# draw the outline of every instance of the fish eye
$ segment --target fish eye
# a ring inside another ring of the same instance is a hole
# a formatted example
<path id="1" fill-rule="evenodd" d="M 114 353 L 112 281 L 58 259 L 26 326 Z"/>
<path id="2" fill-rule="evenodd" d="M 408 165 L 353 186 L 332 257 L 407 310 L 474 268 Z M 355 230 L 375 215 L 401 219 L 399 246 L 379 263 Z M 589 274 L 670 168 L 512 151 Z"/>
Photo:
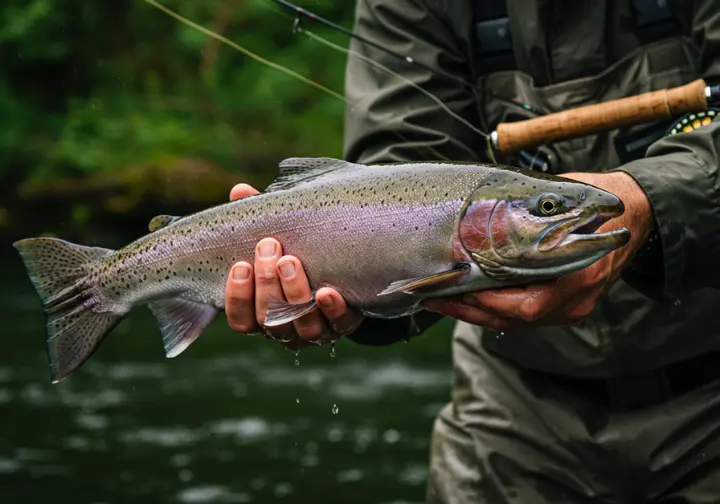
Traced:
<path id="1" fill-rule="evenodd" d="M 539 201 L 538 207 L 540 212 L 544 215 L 548 216 L 552 215 L 557 212 L 560 208 L 560 203 L 559 199 L 556 195 L 552 194 L 548 194 L 543 196 Z"/>

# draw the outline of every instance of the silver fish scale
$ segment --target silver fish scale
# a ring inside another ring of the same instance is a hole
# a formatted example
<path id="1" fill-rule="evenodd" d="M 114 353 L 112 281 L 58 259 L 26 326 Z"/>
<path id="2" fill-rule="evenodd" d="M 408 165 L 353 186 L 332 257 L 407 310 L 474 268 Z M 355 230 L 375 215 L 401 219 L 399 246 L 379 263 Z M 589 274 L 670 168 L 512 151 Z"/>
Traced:
<path id="1" fill-rule="evenodd" d="M 283 253 L 300 257 L 314 290 L 323 286 L 335 286 L 351 304 L 360 307 L 375 307 L 405 302 L 409 296 L 399 294 L 378 298 L 377 294 L 393 281 L 438 273 L 452 266 L 452 241 L 458 212 L 463 202 L 493 169 L 479 165 L 420 164 L 399 166 L 372 166 L 338 170 L 292 188 L 232 202 L 189 216 L 144 237 L 115 253 L 97 267 L 105 269 L 98 276 L 106 278 L 106 296 L 127 308 L 157 297 L 177 296 L 223 308 L 226 278 L 233 264 L 242 260 L 252 263 L 257 242 L 264 237 L 274 237 L 283 245 Z"/>

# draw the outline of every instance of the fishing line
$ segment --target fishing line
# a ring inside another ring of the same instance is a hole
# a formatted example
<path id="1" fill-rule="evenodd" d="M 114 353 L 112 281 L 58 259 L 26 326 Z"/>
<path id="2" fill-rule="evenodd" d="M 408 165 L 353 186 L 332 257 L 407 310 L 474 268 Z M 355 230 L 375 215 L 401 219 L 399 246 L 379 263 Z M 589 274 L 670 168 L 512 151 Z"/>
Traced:
<path id="1" fill-rule="evenodd" d="M 464 118 L 454 112 L 435 95 L 403 76 L 397 73 L 383 65 L 351 49 L 344 48 L 308 30 L 305 30 L 298 26 L 297 31 L 304 33 L 312 39 L 338 51 L 343 52 L 349 56 L 354 56 L 379 69 L 386 73 L 399 79 L 408 84 L 422 93 L 439 105 L 446 113 L 485 139 L 488 149 L 488 154 L 493 162 L 497 163 L 492 148 L 490 135 L 477 128 Z M 433 147 L 425 146 L 433 153 L 448 161 L 449 159 L 436 151 Z M 368 115 L 370 110 L 365 110 Z M 406 142 L 408 140 L 401 136 Z"/>
<path id="2" fill-rule="evenodd" d="M 160 10 L 184 24 L 220 41 L 251 58 L 270 67 L 287 74 L 323 92 L 340 100 L 349 105 L 351 105 L 342 95 L 286 67 L 268 60 L 250 51 L 227 38 L 208 29 L 188 19 L 159 3 L 155 0 L 142 0 Z"/>
<path id="3" fill-rule="evenodd" d="M 231 47 L 254 60 L 297 79 L 341 101 L 348 106 L 354 109 L 358 108 L 370 116 L 370 110 L 366 107 L 362 107 L 349 101 L 345 97 L 321 84 L 277 63 L 270 61 L 223 36 L 194 22 L 178 13 L 154 0 L 142 0 L 150 5 L 188 26 Z M 293 30 L 307 34 L 312 39 L 340 52 L 349 55 L 353 55 L 383 71 L 401 80 L 416 89 L 439 105 L 441 109 L 486 140 L 487 149 L 492 161 L 496 162 L 489 135 L 476 127 L 450 109 L 436 96 L 424 88 L 377 62 L 353 50 L 344 48 L 300 27 L 299 18 L 295 18 Z M 403 57 L 395 53 L 361 37 L 355 36 L 364 42 L 411 63 L 425 67 L 434 73 L 439 73 L 445 76 L 442 72 L 438 72 L 408 57 Z M 354 33 L 298 7 L 299 11 L 304 15 L 328 25 L 346 34 Z M 429 145 L 422 145 L 425 149 L 442 159 L 449 161 L 449 159 Z M 411 142 L 397 131 L 392 130 L 402 141 Z M 452 79 L 470 88 L 470 84 L 460 79 Z M 293 5 L 286 2 L 276 2 L 287 7 Z M 385 123 L 391 124 L 392 120 Z"/>
<path id="4" fill-rule="evenodd" d="M 280 11 L 274 10 L 286 18 L 294 19 L 293 31 L 306 34 L 312 39 L 330 48 L 350 56 L 354 56 L 413 87 L 439 105 L 449 115 L 463 124 L 474 132 L 487 140 L 489 135 L 473 125 L 468 121 L 454 112 L 435 95 L 409 79 L 364 55 L 354 50 L 343 47 L 310 31 L 303 28 L 300 23 L 300 15 L 306 16 L 313 20 L 332 28 L 397 58 L 425 69 L 469 88 L 475 87 L 466 81 L 432 68 L 408 56 L 403 56 L 355 33 L 310 12 L 300 7 L 294 5 L 284 0 L 271 0 L 275 3 L 296 11 L 299 16 L 294 18 Z M 523 107 L 522 103 L 517 105 Z"/>
<path id="5" fill-rule="evenodd" d="M 445 72 L 437 68 L 432 67 L 409 55 L 403 55 L 387 48 L 371 40 L 292 3 L 286 0 L 268 0 L 275 4 L 295 13 L 295 17 L 285 14 L 281 14 L 288 18 L 294 19 L 293 30 L 298 31 L 303 17 L 326 26 L 349 37 L 360 41 L 408 64 L 422 68 L 431 73 L 452 81 L 472 90 L 478 90 L 482 93 L 486 93 L 493 98 L 507 103 L 537 115 L 544 115 L 548 113 L 529 104 L 502 97 L 487 89 L 472 83 L 464 79 Z"/>
<path id="6" fill-rule="evenodd" d="M 356 52 L 337 45 L 322 37 L 302 28 L 300 24 L 300 18 L 291 16 L 277 7 L 276 3 L 272 3 L 262 2 L 262 5 L 280 15 L 293 21 L 293 32 L 298 33 L 298 32 L 307 34 L 310 38 L 322 43 L 340 52 L 348 54 L 354 54 L 390 74 L 398 77 L 436 101 L 442 108 L 452 115 L 454 114 L 444 103 L 431 93 L 425 90 L 418 85 L 398 74 L 381 64 L 363 56 Z M 431 145 L 424 144 L 420 146 L 444 161 L 450 161 L 450 159 L 434 149 Z M 408 144 L 412 143 L 409 139 L 405 137 L 398 131 L 392 130 L 395 135 Z M 370 112 L 368 108 L 358 107 L 369 116 Z M 395 121 L 385 121 L 384 124 L 398 123 L 396 119 Z M 357 108 L 357 105 L 349 104 L 352 109 Z M 463 117 L 457 116 L 457 119 L 464 121 Z M 313 15 L 307 11 L 303 11 L 308 15 Z M 479 134 L 486 135 L 481 130 Z M 335 25 L 327 21 L 331 25 Z M 342 29 L 343 33 L 346 30 Z"/>
<path id="7" fill-rule="evenodd" d="M 468 121 L 454 112 L 447 106 L 435 95 L 403 76 L 375 61 L 354 50 L 344 48 L 310 31 L 299 28 L 299 31 L 306 34 L 312 39 L 334 49 L 358 58 L 401 80 L 421 92 L 436 103 L 448 114 L 482 137 L 488 139 L 489 135 L 481 130 L 474 126 Z"/>
<path id="8" fill-rule="evenodd" d="M 371 40 L 326 19 L 286 0 L 270 0 L 275 3 L 286 8 L 296 13 L 296 19 L 295 28 L 299 27 L 299 21 L 303 16 L 311 20 L 324 25 L 347 36 L 358 40 L 383 52 L 395 58 L 423 68 L 428 71 L 435 74 L 441 75 L 445 78 L 470 88 L 475 88 L 473 84 L 463 79 L 444 72 L 436 68 L 433 68 L 415 59 L 408 55 L 403 55 L 385 47 Z"/>

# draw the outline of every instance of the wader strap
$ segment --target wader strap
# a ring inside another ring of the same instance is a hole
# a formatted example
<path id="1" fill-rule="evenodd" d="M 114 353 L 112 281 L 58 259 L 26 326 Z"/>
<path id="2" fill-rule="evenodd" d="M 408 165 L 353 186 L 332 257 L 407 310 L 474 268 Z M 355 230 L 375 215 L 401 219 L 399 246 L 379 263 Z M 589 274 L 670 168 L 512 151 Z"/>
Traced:
<path id="1" fill-rule="evenodd" d="M 635 32 L 641 44 L 644 45 L 672 36 L 677 36 L 682 34 L 682 28 L 679 22 L 673 15 L 668 4 L 668 0 L 632 0 L 632 5 L 635 18 Z"/>
<path id="2" fill-rule="evenodd" d="M 475 34 L 477 38 L 478 55 L 482 60 L 483 73 L 488 73 L 516 69 L 512 37 L 506 0 L 475 0 Z M 642 46 L 666 38 L 682 35 L 682 27 L 669 8 L 668 0 L 632 0 L 632 8 L 635 19 L 635 32 Z"/>
<path id="3" fill-rule="evenodd" d="M 488 1 L 476 0 L 476 18 L 475 31 L 478 47 L 478 53 L 482 61 L 483 73 L 489 73 L 515 69 L 516 65 L 507 9 L 506 0 L 492 0 Z"/>

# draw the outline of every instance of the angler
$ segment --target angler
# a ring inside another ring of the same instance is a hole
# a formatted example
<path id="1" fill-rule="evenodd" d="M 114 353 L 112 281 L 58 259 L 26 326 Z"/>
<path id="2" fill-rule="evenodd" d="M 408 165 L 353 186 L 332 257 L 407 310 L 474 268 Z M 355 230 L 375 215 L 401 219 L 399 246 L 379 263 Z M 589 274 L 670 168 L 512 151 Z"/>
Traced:
<path id="1" fill-rule="evenodd" d="M 510 163 L 589 182 L 621 197 L 626 212 L 609 223 L 630 229 L 631 241 L 587 267 L 551 282 L 537 282 L 522 288 L 494 289 L 457 297 L 453 301 L 427 300 L 424 305 L 458 320 L 453 335 L 454 377 L 452 399 L 439 413 L 432 435 L 427 501 L 433 504 L 502 503 L 695 503 L 720 501 L 720 309 L 720 269 L 715 266 L 720 255 L 720 130 L 713 107 L 648 122 L 623 125 L 519 153 Z M 449 159 L 477 162 L 488 161 L 487 141 L 413 86 L 421 86 L 471 125 L 484 131 L 502 131 L 497 126 L 684 85 L 701 79 L 713 87 L 720 78 L 720 1 L 568 0 L 358 0 L 353 40 L 348 61 L 345 99 L 359 107 L 347 107 L 344 158 L 361 163 Z M 422 332 L 441 317 L 367 319 L 348 337 L 357 343 L 382 346 L 410 338 L 422 345 Z M 228 281 L 228 296 L 238 301 L 227 314 L 234 324 L 256 323 L 254 309 L 268 294 L 265 285 L 256 282 L 255 297 L 244 295 L 249 286 Z M 278 272 L 274 286 L 288 285 Z M 265 275 L 274 263 L 263 259 Z M 305 292 L 300 284 L 286 295 Z M 327 321 L 347 315 L 341 310 Z"/>

